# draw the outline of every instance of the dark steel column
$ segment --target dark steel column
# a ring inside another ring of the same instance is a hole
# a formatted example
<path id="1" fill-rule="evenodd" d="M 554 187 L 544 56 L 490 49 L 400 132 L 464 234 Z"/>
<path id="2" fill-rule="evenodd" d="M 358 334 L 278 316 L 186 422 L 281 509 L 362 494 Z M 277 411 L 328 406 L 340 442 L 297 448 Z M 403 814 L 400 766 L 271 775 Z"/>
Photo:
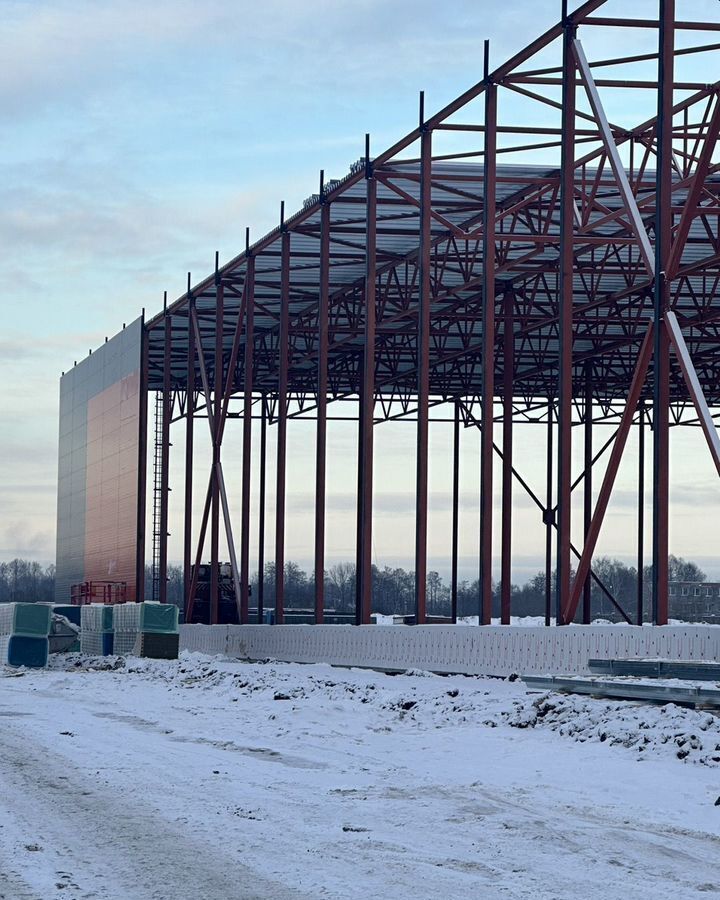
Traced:
<path id="1" fill-rule="evenodd" d="M 669 344 L 664 318 L 669 296 L 665 273 L 672 240 L 672 126 L 674 30 L 675 8 L 674 0 L 660 0 L 656 194 L 654 316 L 653 449 L 653 621 L 660 626 L 668 623 L 669 488 Z"/>
<path id="2" fill-rule="evenodd" d="M 375 365 L 376 287 L 376 207 L 377 185 L 369 158 L 369 142 L 366 138 L 366 269 L 364 290 L 365 312 L 363 371 L 359 409 L 358 481 L 357 524 L 358 547 L 356 573 L 356 623 L 369 624 L 372 602 L 372 531 Z"/>
<path id="3" fill-rule="evenodd" d="M 584 535 L 586 540 L 590 529 L 592 514 L 592 485 L 593 463 L 593 425 L 592 418 L 593 414 L 592 405 L 592 364 L 588 362 L 585 369 L 584 437 L 584 484 L 583 489 L 584 523 Z M 583 587 L 583 624 L 589 624 L 592 616 L 591 601 L 591 579 L 588 574 Z"/>
<path id="4" fill-rule="evenodd" d="M 254 318 L 255 296 L 255 257 L 249 254 L 247 261 L 247 271 L 245 287 L 245 339 L 244 364 L 243 433 L 242 484 L 240 579 L 241 596 L 240 611 L 241 624 L 246 624 L 249 619 L 249 599 L 250 577 L 249 565 L 252 446 L 253 379 L 254 359 Z"/>
<path id="5" fill-rule="evenodd" d="M 261 399 L 260 463 L 259 468 L 259 508 L 258 531 L 258 574 L 257 597 L 257 621 L 262 624 L 264 613 L 264 578 L 265 556 L 265 521 L 266 487 L 267 405 L 267 398 L 264 394 Z"/>
<path id="6" fill-rule="evenodd" d="M 287 422 L 288 400 L 287 392 L 289 356 L 289 313 L 290 291 L 290 232 L 283 227 L 281 246 L 281 300 L 278 351 L 277 453 L 276 476 L 276 523 L 275 546 L 275 620 L 278 625 L 284 623 L 284 595 L 285 533 L 286 466 Z"/>
<path id="7" fill-rule="evenodd" d="M 638 460 L 638 524 L 637 541 L 638 545 L 637 582 L 637 605 L 636 624 L 643 625 L 644 597 L 644 537 L 645 515 L 645 403 L 641 399 L 639 406 L 639 437 Z"/>
<path id="8" fill-rule="evenodd" d="M 188 343 L 187 364 L 186 425 L 185 456 L 184 529 L 184 608 L 186 612 L 189 608 L 190 589 L 192 581 L 192 517 L 194 438 L 195 374 L 195 355 L 194 332 L 192 325 L 190 309 L 193 299 L 188 298 L 188 318 L 187 335 Z"/>
<path id="9" fill-rule="evenodd" d="M 544 520 L 546 528 L 545 577 L 545 625 L 549 626 L 551 622 L 552 600 L 552 547 L 555 513 L 553 503 L 553 466 L 554 462 L 553 449 L 553 402 L 548 400 L 547 423 L 546 469 L 546 505 L 544 513 Z"/>
<path id="10" fill-rule="evenodd" d="M 460 465 L 460 401 L 456 399 L 454 403 L 453 444 L 453 469 L 452 492 L 452 523 L 451 546 L 451 617 L 454 624 L 457 620 L 458 559 L 459 525 L 459 499 Z"/>
<path id="11" fill-rule="evenodd" d="M 431 288 L 430 279 L 431 253 L 431 218 L 432 132 L 424 129 L 421 136 L 420 190 L 419 239 L 419 298 L 417 335 L 418 393 L 416 475 L 415 605 L 416 624 L 426 623 L 427 539 L 428 489 L 429 385 L 430 327 Z"/>
<path id="12" fill-rule="evenodd" d="M 501 624 L 510 625 L 512 585 L 512 503 L 513 467 L 513 391 L 514 357 L 513 308 L 514 298 L 512 292 L 508 291 L 504 298 L 503 369 L 503 438 L 502 485 L 501 554 Z"/>
<path id="13" fill-rule="evenodd" d="M 214 426 L 213 443 L 213 460 L 211 522 L 211 580 L 210 603 L 210 624 L 217 624 L 219 620 L 219 527 L 220 507 L 219 484 L 217 473 L 217 466 L 220 461 L 220 443 L 219 436 L 221 425 L 223 385 L 223 361 L 224 291 L 223 283 L 216 283 L 216 310 L 213 385 L 213 422 Z"/>
<path id="14" fill-rule="evenodd" d="M 480 595 L 479 622 L 483 625 L 490 625 L 492 613 L 493 494 L 493 422 L 494 400 L 495 336 L 495 238 L 497 91 L 496 85 L 488 83 L 485 92 L 485 122 L 483 206 L 483 275 L 482 322 L 482 393 L 480 471 L 480 568 L 479 577 Z M 485 73 L 488 77 L 488 41 L 485 45 Z"/>
<path id="15" fill-rule="evenodd" d="M 559 338 L 558 434 L 558 526 L 556 588 L 556 624 L 564 624 L 563 607 L 569 600 L 571 587 L 571 545 L 572 420 L 573 326 L 573 261 L 575 125 L 576 69 L 572 45 L 576 32 L 575 25 L 565 25 L 563 41 L 563 68 L 562 87 L 563 131 L 561 141 L 560 256 L 558 292 Z"/>
<path id="16" fill-rule="evenodd" d="M 321 208 L 320 260 L 318 326 L 317 399 L 316 444 L 315 523 L 315 557 L 314 576 L 315 598 L 315 624 L 322 624 L 324 616 L 325 531 L 326 495 L 327 398 L 328 372 L 329 286 L 330 204 L 323 202 Z M 321 197 L 323 192 L 323 186 L 321 180 Z"/>
<path id="17" fill-rule="evenodd" d="M 163 381 L 161 448 L 161 503 L 159 529 L 159 594 L 158 598 L 161 603 L 167 603 L 168 528 L 169 516 L 169 468 L 170 424 L 172 412 L 172 384 L 171 380 L 172 348 L 172 316 L 166 314 L 164 333 Z"/>

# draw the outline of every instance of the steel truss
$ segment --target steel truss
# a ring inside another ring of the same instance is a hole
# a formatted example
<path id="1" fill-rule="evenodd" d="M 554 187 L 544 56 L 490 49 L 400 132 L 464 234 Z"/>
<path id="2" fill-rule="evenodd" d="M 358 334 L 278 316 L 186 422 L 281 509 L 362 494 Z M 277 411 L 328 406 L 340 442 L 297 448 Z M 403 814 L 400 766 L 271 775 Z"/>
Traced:
<path id="1" fill-rule="evenodd" d="M 316 622 L 322 623 L 328 407 L 353 410 L 358 422 L 357 623 L 370 622 L 373 476 L 373 429 L 384 420 L 408 419 L 417 430 L 415 554 L 417 622 L 426 622 L 428 439 L 431 415 L 446 406 L 453 428 L 452 616 L 456 616 L 460 435 L 465 426 L 481 431 L 480 568 L 478 607 L 481 624 L 491 621 L 494 455 L 502 456 L 500 533 L 502 621 L 509 622 L 513 492 L 518 485 L 533 497 L 547 531 L 547 622 L 589 621 L 592 560 L 631 428 L 652 425 L 653 622 L 664 625 L 668 618 L 669 428 L 681 424 L 699 424 L 720 473 L 720 445 L 710 409 L 720 403 L 720 314 L 715 298 L 720 282 L 720 167 L 714 158 L 720 124 L 719 83 L 682 82 L 674 78 L 675 62 L 688 54 L 712 60 L 720 47 L 701 33 L 720 31 L 720 23 L 677 21 L 674 0 L 659 0 L 657 18 L 644 20 L 597 16 L 608 0 L 588 0 L 510 60 L 492 71 L 486 43 L 484 78 L 435 115 L 426 117 L 422 94 L 418 127 L 373 159 L 368 136 L 363 157 L 341 181 L 325 182 L 299 213 L 287 219 L 282 206 L 279 227 L 232 260 L 194 287 L 148 322 L 147 388 L 164 392 L 163 439 L 169 447 L 170 418 L 186 420 L 184 556 L 187 603 L 192 605 L 191 563 L 201 561 L 209 528 L 210 560 L 217 564 L 221 519 L 233 561 L 241 622 L 248 621 L 253 421 L 260 420 L 260 556 L 263 560 L 266 427 L 277 428 L 275 567 L 277 623 L 284 620 L 285 509 L 288 423 L 293 417 L 314 417 L 316 424 L 315 543 Z M 547 496 L 537 496 L 513 465 L 513 431 L 524 422 L 546 422 Z M 592 29 L 615 31 L 629 27 L 655 30 L 658 48 L 654 53 L 588 61 L 583 40 Z M 234 415 L 243 421 L 242 496 L 237 560 L 221 455 L 225 424 Z M 208 421 L 213 453 L 197 542 L 193 541 L 191 509 L 194 422 L 201 417 Z M 611 123 L 602 98 L 617 90 L 643 91 L 650 115 L 633 129 Z M 643 455 L 638 463 L 638 607 L 625 620 L 641 622 L 645 476 Z M 584 489 L 583 547 L 571 541 L 571 496 L 578 487 Z M 501 116 L 506 95 L 523 98 L 528 112 L 521 123 Z M 615 422 L 615 434 L 601 449 L 593 446 L 593 424 Z M 571 470 L 572 443 L 582 434 L 585 468 L 577 478 Z M 527 66 L 540 51 L 556 52 L 555 66 Z M 595 503 L 592 492 L 593 467 L 607 460 Z M 656 77 L 632 79 L 634 65 L 656 65 Z M 217 620 L 217 583 L 214 579 L 212 617 Z M 622 79 L 603 74 L 622 66 Z M 167 566 L 166 546 L 158 558 Z"/>

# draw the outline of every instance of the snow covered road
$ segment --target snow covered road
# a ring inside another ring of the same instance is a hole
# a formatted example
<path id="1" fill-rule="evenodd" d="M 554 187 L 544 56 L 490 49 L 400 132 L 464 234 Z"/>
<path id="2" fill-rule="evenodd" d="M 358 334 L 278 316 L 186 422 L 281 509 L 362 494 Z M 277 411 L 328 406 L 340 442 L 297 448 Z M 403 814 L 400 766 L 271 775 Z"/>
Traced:
<path id="1" fill-rule="evenodd" d="M 530 695 L 520 683 L 478 678 L 383 674 L 290 664 L 250 664 L 186 654 L 179 663 L 129 660 L 116 670 L 91 670 L 66 658 L 53 670 L 17 674 L 0 669 L 0 899 L 5 900 L 155 900 L 275 898 L 533 898 L 558 900 L 632 897 L 659 900 L 720 894 L 720 805 L 720 726 L 708 713 L 591 700 Z"/>

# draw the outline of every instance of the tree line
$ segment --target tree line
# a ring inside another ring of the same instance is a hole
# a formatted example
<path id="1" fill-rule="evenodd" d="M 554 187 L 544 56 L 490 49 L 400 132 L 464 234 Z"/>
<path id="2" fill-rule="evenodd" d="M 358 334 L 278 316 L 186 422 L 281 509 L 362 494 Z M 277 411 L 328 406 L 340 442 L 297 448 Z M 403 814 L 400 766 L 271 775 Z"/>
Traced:
<path id="1" fill-rule="evenodd" d="M 0 602 L 54 601 L 55 565 L 43 566 L 31 560 L 16 559 L 0 565 Z M 414 613 L 415 573 L 402 567 L 372 566 L 373 612 L 389 615 L 394 614 L 408 615 Z M 638 574 L 636 568 L 609 557 L 600 557 L 593 561 L 593 570 L 599 581 L 626 611 L 631 612 L 637 607 Z M 342 615 L 353 615 L 355 608 L 355 566 L 351 563 L 339 563 L 328 568 L 325 574 L 325 601 L 327 609 Z M 520 616 L 543 616 L 546 608 L 546 575 L 542 570 L 522 585 L 511 585 L 512 614 Z M 288 610 L 312 609 L 314 605 L 314 577 L 295 562 L 285 564 L 285 603 Z M 451 608 L 451 585 L 438 571 L 430 571 L 427 577 L 427 611 L 430 616 L 449 617 Z M 670 582 L 706 582 L 706 575 L 697 564 L 675 556 L 669 556 Z M 476 615 L 478 610 L 479 581 L 460 580 L 457 590 L 458 616 Z M 619 620 L 620 615 L 597 582 L 591 588 L 593 616 Z M 183 575 L 181 566 L 169 565 L 168 570 L 168 601 L 183 606 Z M 275 565 L 271 562 L 264 567 L 263 589 L 265 609 L 273 609 L 275 594 Z M 647 616 L 649 612 L 651 589 L 651 567 L 645 566 L 643 572 L 643 596 Z M 672 597 L 671 613 L 680 617 L 692 598 Z M 500 614 L 500 584 L 493 584 L 493 616 Z M 145 597 L 152 597 L 152 569 L 147 565 L 145 573 Z M 258 599 L 259 579 L 257 571 L 252 578 L 253 606 Z"/>

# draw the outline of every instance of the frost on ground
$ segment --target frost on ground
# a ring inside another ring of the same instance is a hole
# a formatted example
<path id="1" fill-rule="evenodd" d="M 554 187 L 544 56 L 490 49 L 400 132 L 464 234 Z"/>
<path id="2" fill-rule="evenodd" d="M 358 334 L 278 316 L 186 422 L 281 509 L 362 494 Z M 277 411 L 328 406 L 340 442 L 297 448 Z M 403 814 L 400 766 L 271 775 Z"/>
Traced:
<path id="1" fill-rule="evenodd" d="M 558 898 L 678 898 L 720 893 L 716 862 L 720 837 L 720 720 L 708 712 L 528 691 L 521 682 L 412 672 L 397 676 L 318 665 L 257 664 L 185 653 L 179 662 L 69 656 L 54 659 L 50 671 L 0 672 L 0 899 L 43 900 L 54 897 L 102 900 L 265 898 Z"/>

